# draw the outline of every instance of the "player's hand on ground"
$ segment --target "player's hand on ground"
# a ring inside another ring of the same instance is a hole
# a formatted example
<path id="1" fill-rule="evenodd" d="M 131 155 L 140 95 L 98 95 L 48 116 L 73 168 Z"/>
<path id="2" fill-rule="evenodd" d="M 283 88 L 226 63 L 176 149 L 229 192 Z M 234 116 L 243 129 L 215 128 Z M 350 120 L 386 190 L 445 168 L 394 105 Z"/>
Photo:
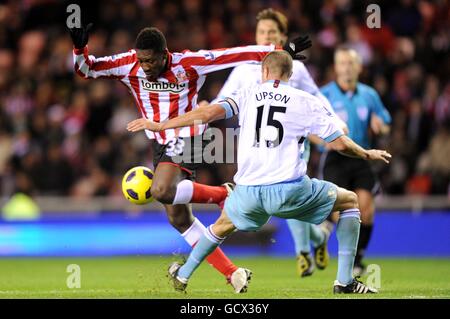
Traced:
<path id="1" fill-rule="evenodd" d="M 69 28 L 69 31 L 75 48 L 79 49 L 83 48 L 87 45 L 89 37 L 89 32 L 93 25 L 93 23 L 89 23 L 86 27 L 76 28 Z"/>
<path id="2" fill-rule="evenodd" d="M 291 40 L 290 40 L 284 45 L 283 49 L 289 53 L 293 59 L 302 60 L 306 59 L 306 56 L 299 54 L 303 51 L 311 47 L 312 43 L 308 35 L 304 36 L 300 36 Z"/>
<path id="3" fill-rule="evenodd" d="M 127 130 L 131 132 L 135 132 L 147 129 L 148 130 L 155 132 L 157 132 L 161 131 L 161 123 L 156 123 L 144 118 L 140 118 L 132 121 L 127 124 Z"/>
<path id="4" fill-rule="evenodd" d="M 389 163 L 389 161 L 392 156 L 391 154 L 384 150 L 371 149 L 373 150 L 367 150 L 368 154 L 368 159 L 371 160 L 380 160 L 386 162 L 384 163 Z"/>

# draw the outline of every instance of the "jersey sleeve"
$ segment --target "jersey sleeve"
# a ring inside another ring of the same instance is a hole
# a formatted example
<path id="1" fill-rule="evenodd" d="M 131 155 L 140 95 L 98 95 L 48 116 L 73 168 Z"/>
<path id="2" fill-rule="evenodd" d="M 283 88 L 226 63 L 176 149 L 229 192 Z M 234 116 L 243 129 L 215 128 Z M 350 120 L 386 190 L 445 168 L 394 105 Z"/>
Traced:
<path id="1" fill-rule="evenodd" d="M 377 92 L 373 89 L 369 90 L 369 94 L 371 98 L 371 104 L 372 112 L 373 112 L 382 119 L 385 124 L 390 124 L 391 122 L 391 117 L 388 110 L 386 109 Z"/>
<path id="2" fill-rule="evenodd" d="M 231 93 L 226 97 L 224 98 L 218 99 L 217 103 L 223 107 L 226 113 L 226 119 L 230 118 L 239 113 L 240 107 L 242 107 L 244 103 L 245 97 L 245 93 L 243 89 L 240 89 L 235 91 Z"/>
<path id="3" fill-rule="evenodd" d="M 328 110 L 319 99 L 316 98 L 310 102 L 311 120 L 311 131 L 310 133 L 318 136 L 327 142 L 331 142 L 340 136 L 344 134 L 342 130 L 339 125 L 338 119 L 336 115 Z"/>
<path id="4" fill-rule="evenodd" d="M 219 100 L 231 95 L 232 94 L 241 88 L 241 82 L 240 80 L 243 75 L 241 71 L 239 70 L 243 70 L 239 67 L 235 67 L 229 75 L 218 95 L 215 100 Z"/>
<path id="5" fill-rule="evenodd" d="M 341 129 L 347 128 L 347 124 L 336 114 L 332 106 L 326 97 L 324 96 L 320 90 L 314 95 L 314 96 L 318 98 L 322 103 L 326 110 L 332 114 L 336 122 Z"/>
<path id="6" fill-rule="evenodd" d="M 210 73 L 250 62 L 260 62 L 269 53 L 277 49 L 281 49 L 280 47 L 272 45 L 265 46 L 259 45 L 254 45 L 248 46 L 230 48 L 215 50 L 202 50 L 195 52 L 185 51 L 179 62 L 184 66 L 194 68 L 199 75 L 205 75 Z"/>
<path id="7" fill-rule="evenodd" d="M 290 81 L 292 84 L 292 86 L 296 88 L 316 96 L 320 91 L 318 87 L 304 64 L 301 62 L 295 60 L 293 66 L 293 73 Z"/>
<path id="8" fill-rule="evenodd" d="M 331 96 L 329 85 L 326 85 L 319 88 L 320 92 L 327 100 L 330 99 L 330 94 Z"/>
<path id="9" fill-rule="evenodd" d="M 81 49 L 74 49 L 73 52 L 74 67 L 77 74 L 86 79 L 103 77 L 119 79 L 124 77 L 129 74 L 133 65 L 137 62 L 135 51 L 131 50 L 125 53 L 97 58 L 92 55 L 88 55 L 88 50 L 87 46 Z"/>

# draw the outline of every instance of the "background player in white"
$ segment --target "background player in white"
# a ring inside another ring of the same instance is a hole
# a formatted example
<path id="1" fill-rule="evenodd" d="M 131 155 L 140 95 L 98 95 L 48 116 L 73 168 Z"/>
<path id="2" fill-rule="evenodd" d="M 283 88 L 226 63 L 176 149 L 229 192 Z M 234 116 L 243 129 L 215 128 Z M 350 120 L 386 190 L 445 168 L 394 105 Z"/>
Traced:
<path id="1" fill-rule="evenodd" d="M 275 50 L 277 46 L 252 46 L 215 50 L 201 50 L 197 52 L 186 50 L 181 53 L 169 52 L 165 37 L 157 28 L 145 28 L 140 31 L 136 39 L 134 47 L 127 52 L 99 58 L 89 54 L 88 46 L 89 30 L 93 24 L 89 24 L 84 28 L 71 28 L 70 32 L 74 45 L 73 55 L 74 67 L 77 74 L 86 79 L 105 78 L 118 80 L 127 86 L 135 101 L 136 105 L 143 117 L 158 122 L 175 117 L 197 108 L 197 95 L 209 73 L 231 67 L 250 61 L 259 61 L 269 52 Z M 223 203 L 228 193 L 225 187 L 203 185 L 192 181 L 196 169 L 202 162 L 203 149 L 208 141 L 202 136 L 207 134 L 207 125 L 193 125 L 177 129 L 164 130 L 157 133 L 146 131 L 147 138 L 153 139 L 153 161 L 155 170 L 151 192 L 153 197 L 164 205 L 170 223 L 191 246 L 195 245 L 205 227 L 192 213 L 187 203 Z M 245 271 L 232 263 L 219 248 L 208 257 L 208 261 L 226 277 L 236 291 L 241 290 L 242 283 L 246 281 Z M 304 42 L 305 38 L 297 38 L 284 47 L 293 57 L 311 44 Z M 180 162 L 177 158 L 186 153 L 191 154 L 189 158 Z"/>
<path id="2" fill-rule="evenodd" d="M 324 269 L 328 266 L 329 258 L 327 247 L 327 243 L 332 227 L 331 223 L 323 224 L 322 227 L 308 223 L 293 219 L 288 219 L 287 221 L 295 246 L 295 250 L 297 258 L 297 269 L 298 273 L 301 277 L 312 275 L 316 264 L 318 269 Z M 271 8 L 263 10 L 257 14 L 256 19 L 257 23 L 256 26 L 255 39 L 257 45 L 284 45 L 288 39 L 287 35 L 288 31 L 288 18 L 280 12 Z M 254 84 L 261 83 L 261 63 L 256 63 L 241 64 L 233 69 L 221 90 L 215 100 L 216 101 L 229 96 L 237 90 L 248 87 Z M 322 94 L 303 63 L 298 60 L 293 60 L 293 72 L 288 82 L 290 86 L 305 91 L 319 98 L 329 111 L 335 114 L 327 99 Z M 310 151 L 310 145 L 307 139 L 305 142 L 305 150 L 303 154 L 303 159 L 308 163 Z M 336 116 L 337 121 L 343 130 L 347 132 L 346 124 Z M 314 263 L 311 255 L 311 241 L 314 248 Z"/>
<path id="3" fill-rule="evenodd" d="M 334 293 L 373 293 L 378 292 L 353 278 L 352 272 L 359 232 L 360 216 L 356 194 L 328 182 L 309 178 L 306 174 L 306 164 L 300 155 L 304 150 L 304 140 L 310 134 L 315 134 L 329 143 L 329 147 L 349 156 L 353 156 L 369 160 L 382 160 L 387 163 L 391 155 L 383 150 L 365 150 L 356 144 L 341 131 L 333 116 L 316 97 L 289 86 L 287 82 L 292 72 L 292 58 L 283 52 L 272 52 L 264 58 L 262 66 L 262 84 L 240 90 L 216 104 L 198 109 L 163 123 L 155 123 L 145 119 L 140 119 L 130 122 L 127 128 L 132 132 L 147 129 L 157 132 L 163 129 L 181 127 L 198 121 L 207 122 L 230 117 L 238 114 L 241 127 L 238 154 L 238 171 L 235 176 L 236 188 L 227 199 L 222 214 L 214 225 L 209 226 L 183 266 L 176 262 L 169 267 L 169 274 L 176 290 L 185 290 L 188 280 L 199 265 L 224 239 L 236 229 L 244 231 L 257 231 L 274 215 L 286 219 L 292 218 L 316 224 L 322 223 L 333 210 L 341 212 L 337 228 L 337 236 L 339 243 L 338 271 L 334 287 Z"/>

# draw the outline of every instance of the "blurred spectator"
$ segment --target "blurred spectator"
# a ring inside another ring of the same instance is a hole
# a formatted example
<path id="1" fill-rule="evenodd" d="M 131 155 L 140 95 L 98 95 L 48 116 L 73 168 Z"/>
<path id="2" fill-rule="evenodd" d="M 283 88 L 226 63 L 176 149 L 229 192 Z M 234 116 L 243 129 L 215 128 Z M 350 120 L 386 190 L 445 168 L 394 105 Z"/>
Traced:
<path id="1" fill-rule="evenodd" d="M 401 0 L 400 5 L 392 9 L 389 14 L 389 22 L 395 34 L 401 36 L 414 36 L 419 30 L 421 26 L 421 22 L 422 18 L 417 7 L 417 2 L 413 0 Z"/>
<path id="2" fill-rule="evenodd" d="M 73 182 L 73 177 L 72 168 L 68 161 L 63 156 L 62 150 L 60 146 L 56 144 L 53 144 L 48 147 L 45 158 L 34 168 L 35 172 L 34 176 L 35 180 L 35 183 L 41 194 L 46 195 L 69 195 L 69 190 Z"/>
<path id="3" fill-rule="evenodd" d="M 333 51 L 337 45 L 345 43 L 353 47 L 362 55 L 365 66 L 361 79 L 376 88 L 394 118 L 390 140 L 373 141 L 388 148 L 393 155 L 392 165 L 381 168 L 382 185 L 387 193 L 446 193 L 449 188 L 449 155 L 450 83 L 448 79 L 450 63 L 449 53 L 450 49 L 450 3 L 446 1 L 405 0 L 383 1 L 381 29 L 368 29 L 365 24 L 367 1 L 333 0 L 317 1 L 313 0 L 241 1 L 173 0 L 105 1 L 89 1 L 89 6 L 82 5 L 83 22 L 95 22 L 89 45 L 90 54 L 98 56 L 115 54 L 131 49 L 137 33 L 144 26 L 156 26 L 165 33 L 170 51 L 216 48 L 254 43 L 255 16 L 263 7 L 272 6 L 287 14 L 290 20 L 290 35 L 305 33 L 312 35 L 314 45 L 308 52 L 307 66 L 318 83 L 325 83 L 333 78 Z M 125 170 L 136 165 L 153 166 L 150 143 L 143 134 L 129 135 L 125 129 L 126 123 L 140 115 L 126 89 L 119 84 L 104 80 L 86 81 L 73 74 L 72 44 L 64 24 L 65 2 L 51 1 L 8 1 L 0 3 L 0 195 L 7 196 L 19 191 L 31 195 L 55 194 L 83 197 L 120 194 L 120 180 Z M 202 168 L 198 176 L 204 182 L 218 184 L 231 179 L 236 168 L 233 164 L 216 164 Z M 206 81 L 200 97 L 210 100 L 214 98 L 229 71 L 216 73 Z M 237 125 L 235 121 L 224 121 L 214 124 L 220 128 Z M 313 152 L 310 168 L 316 168 L 318 157 Z"/>
<path id="4" fill-rule="evenodd" d="M 440 96 L 438 97 L 434 111 L 434 118 L 436 123 L 440 125 L 442 125 L 450 120 L 450 81 L 445 87 L 445 88 Z"/>
<path id="5" fill-rule="evenodd" d="M 430 142 L 429 148 L 422 156 L 420 160 L 419 170 L 417 171 L 429 174 L 432 186 L 432 193 L 445 194 L 449 191 L 448 187 L 450 179 L 450 162 L 448 157 L 450 153 L 450 124 L 448 121 L 445 126 L 441 126 Z"/>
<path id="6" fill-rule="evenodd" d="M 362 34 L 358 25 L 352 24 L 347 27 L 346 34 L 347 41 L 346 46 L 353 49 L 361 56 L 362 62 L 364 66 L 368 65 L 371 62 L 373 53 L 367 41 L 364 39 Z"/>
<path id="7" fill-rule="evenodd" d="M 8 162 L 11 157 L 13 153 L 12 144 L 13 144 L 12 139 L 12 137 L 6 132 L 0 128 L 0 181 L 4 175 L 5 175 Z M 0 193 L 2 191 L 0 186 Z"/>

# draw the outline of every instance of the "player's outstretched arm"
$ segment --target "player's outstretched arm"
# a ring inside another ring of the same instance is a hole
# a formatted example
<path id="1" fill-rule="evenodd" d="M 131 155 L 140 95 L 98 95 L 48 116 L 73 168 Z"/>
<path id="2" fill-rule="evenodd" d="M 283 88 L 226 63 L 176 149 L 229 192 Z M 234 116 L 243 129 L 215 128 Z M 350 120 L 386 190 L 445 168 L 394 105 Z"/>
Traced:
<path id="1" fill-rule="evenodd" d="M 380 150 L 374 149 L 370 150 L 366 150 L 358 145 L 351 139 L 348 136 L 342 135 L 328 144 L 328 147 L 333 150 L 337 151 L 347 156 L 352 157 L 356 157 L 361 158 L 367 160 L 380 160 L 386 162 L 384 163 L 389 163 L 389 159 L 392 157 L 391 154 L 384 150 Z"/>
<path id="2" fill-rule="evenodd" d="M 204 124 L 212 122 L 220 119 L 224 119 L 226 114 L 225 109 L 221 105 L 217 104 L 212 104 L 212 105 L 200 107 L 196 109 L 172 119 L 161 123 L 154 122 L 145 118 L 142 118 L 131 121 L 127 126 L 127 130 L 131 132 L 135 132 L 146 129 L 155 132 L 163 131 L 164 130 L 183 127 L 190 126 L 196 124 Z"/>
<path id="3" fill-rule="evenodd" d="M 261 62 L 267 54 L 275 50 L 285 50 L 294 59 L 304 60 L 306 57 L 300 53 L 312 46 L 309 36 L 303 36 L 290 40 L 284 47 L 273 45 L 254 45 L 235 47 L 216 50 L 202 50 L 195 52 L 185 51 L 179 62 L 183 67 L 193 67 L 198 74 L 202 75 L 251 62 Z"/>
<path id="4" fill-rule="evenodd" d="M 120 79 L 127 75 L 136 61 L 136 53 L 132 50 L 125 53 L 117 54 L 113 56 L 108 56 L 97 58 L 88 54 L 88 48 L 89 32 L 93 25 L 92 22 L 85 27 L 77 28 L 69 28 L 69 32 L 74 46 L 73 54 L 74 68 L 76 73 L 80 76 L 86 79 L 103 77 L 116 79 Z"/>

